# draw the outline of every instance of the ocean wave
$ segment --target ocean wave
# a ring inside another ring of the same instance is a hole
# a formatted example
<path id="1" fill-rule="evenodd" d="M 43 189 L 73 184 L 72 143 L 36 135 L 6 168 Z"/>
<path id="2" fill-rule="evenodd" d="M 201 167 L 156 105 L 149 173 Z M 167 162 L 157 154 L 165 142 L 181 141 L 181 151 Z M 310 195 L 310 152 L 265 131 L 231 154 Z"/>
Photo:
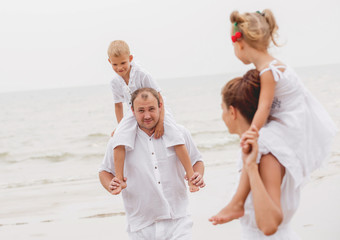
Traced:
<path id="1" fill-rule="evenodd" d="M 233 138 L 225 137 L 223 138 L 219 138 L 211 140 L 209 140 L 197 141 L 197 146 L 200 151 L 219 150 L 223 149 L 229 146 L 237 144 L 239 141 L 239 139 L 237 138 Z"/>
<path id="2" fill-rule="evenodd" d="M 105 133 L 107 134 L 99 133 L 91 133 L 93 134 L 89 134 L 88 133 L 87 138 L 100 138 L 105 137 L 105 138 L 109 137 L 109 134 Z"/>
<path id="3" fill-rule="evenodd" d="M 58 162 L 65 161 L 71 158 L 73 158 L 76 156 L 73 154 L 68 152 L 64 152 L 64 153 L 55 154 L 51 154 L 39 156 L 36 156 L 30 157 L 30 159 L 35 160 L 46 160 L 52 162 Z"/>
<path id="4" fill-rule="evenodd" d="M 9 156 L 9 152 L 0 152 L 0 159 L 3 158 L 7 158 L 5 157 Z"/>
<path id="5" fill-rule="evenodd" d="M 20 188 L 36 186 L 52 184 L 65 183 L 73 183 L 91 181 L 95 181 L 96 179 L 88 177 L 87 178 L 81 177 L 83 178 L 78 177 L 80 178 L 67 178 L 47 179 L 41 179 L 32 181 L 22 182 L 16 182 L 5 184 L 0 184 L 0 189 L 5 189 Z"/>
<path id="6" fill-rule="evenodd" d="M 204 131 L 193 131 L 192 130 L 191 135 L 194 137 L 202 135 L 226 135 L 226 132 L 225 131 L 213 130 L 215 131 L 211 130 L 205 130 L 207 131 L 202 130 Z"/>
<path id="7" fill-rule="evenodd" d="M 101 159 L 104 157 L 104 153 L 94 153 L 90 154 L 87 154 L 81 157 L 81 159 L 86 160 Z"/>

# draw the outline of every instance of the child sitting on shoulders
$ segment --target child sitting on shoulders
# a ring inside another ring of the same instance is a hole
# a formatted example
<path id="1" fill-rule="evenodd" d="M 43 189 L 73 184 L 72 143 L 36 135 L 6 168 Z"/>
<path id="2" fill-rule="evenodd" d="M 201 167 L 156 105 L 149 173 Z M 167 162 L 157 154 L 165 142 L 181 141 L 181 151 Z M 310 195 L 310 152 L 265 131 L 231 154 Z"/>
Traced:
<path id="1" fill-rule="evenodd" d="M 116 176 L 121 182 L 121 187 L 117 188 L 113 193 L 118 194 L 127 187 L 124 175 L 124 170 L 125 152 L 134 148 L 134 144 L 137 128 L 137 122 L 131 110 L 131 95 L 135 90 L 146 87 L 155 89 L 158 92 L 161 103 L 161 114 L 160 119 L 155 129 L 154 136 L 157 139 L 162 137 L 165 143 L 166 147 L 174 147 L 177 156 L 181 162 L 185 170 L 190 192 L 195 192 L 200 189 L 191 182 L 194 173 L 187 150 L 184 144 L 185 142 L 183 136 L 177 128 L 174 120 L 172 116 L 164 107 L 164 102 L 158 86 L 149 73 L 142 69 L 134 62 L 127 43 L 121 40 L 116 40 L 109 45 L 108 52 L 108 60 L 116 74 L 111 82 L 111 86 L 115 105 L 115 114 L 117 119 L 118 125 L 111 135 L 114 139 L 114 161 Z M 124 115 L 123 107 L 123 103 L 127 104 L 128 110 Z"/>

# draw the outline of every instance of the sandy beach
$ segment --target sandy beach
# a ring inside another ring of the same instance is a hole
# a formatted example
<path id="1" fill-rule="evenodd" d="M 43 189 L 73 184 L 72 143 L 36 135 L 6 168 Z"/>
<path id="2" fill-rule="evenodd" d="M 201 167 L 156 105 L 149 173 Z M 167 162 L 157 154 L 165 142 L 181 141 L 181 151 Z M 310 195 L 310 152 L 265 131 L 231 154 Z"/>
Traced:
<path id="1" fill-rule="evenodd" d="M 7 223 L 0 226 L 0 239 L 14 239 L 18 240 L 39 239 L 49 240 L 60 239 L 81 239 L 85 240 L 96 239 L 118 239 L 123 240 L 128 239 L 125 229 L 126 225 L 126 220 L 123 208 L 121 196 L 110 196 L 100 185 L 96 176 L 91 180 L 72 182 L 74 183 L 64 182 L 52 184 L 38 190 L 33 187 L 25 187 L 5 191 L 1 191 L 2 206 L 12 206 L 13 209 L 2 207 L 1 215 L 9 216 L 5 219 L 2 217 L 1 221 Z M 340 235 L 339 222 L 340 210 L 339 206 L 340 196 L 340 153 L 332 157 L 328 166 L 314 173 L 310 180 L 303 189 L 300 207 L 292 222 L 293 227 L 302 239 L 316 240 L 321 239 L 336 239 Z M 240 226 L 238 220 L 219 226 L 213 226 L 208 222 L 208 218 L 222 207 L 229 198 L 235 183 L 236 167 L 231 164 L 222 164 L 217 166 L 207 166 L 205 178 L 208 187 L 196 193 L 190 195 L 190 200 L 192 215 L 194 222 L 193 235 L 196 240 L 215 239 L 240 239 Z M 229 156 L 233 154 L 229 152 Z"/>

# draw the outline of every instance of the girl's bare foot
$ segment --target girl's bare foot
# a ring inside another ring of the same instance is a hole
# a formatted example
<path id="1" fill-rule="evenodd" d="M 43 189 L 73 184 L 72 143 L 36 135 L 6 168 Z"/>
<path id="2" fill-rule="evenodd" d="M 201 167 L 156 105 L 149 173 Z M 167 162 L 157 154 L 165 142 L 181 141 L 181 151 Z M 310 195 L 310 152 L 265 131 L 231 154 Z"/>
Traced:
<path id="1" fill-rule="evenodd" d="M 230 203 L 225 207 L 217 214 L 209 219 L 212 223 L 214 225 L 226 223 L 235 219 L 237 219 L 243 216 L 244 214 L 244 210 L 243 203 L 241 204 L 234 204 Z"/>

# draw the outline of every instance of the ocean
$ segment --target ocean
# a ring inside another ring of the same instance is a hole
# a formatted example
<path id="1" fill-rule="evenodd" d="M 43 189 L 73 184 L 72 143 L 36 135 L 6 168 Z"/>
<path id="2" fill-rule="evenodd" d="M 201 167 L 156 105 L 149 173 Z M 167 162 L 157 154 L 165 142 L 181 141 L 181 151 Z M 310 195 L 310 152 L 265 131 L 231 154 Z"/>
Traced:
<path id="1" fill-rule="evenodd" d="M 0 212 L 0 225 L 17 224 L 25 224 L 35 221 L 51 221 L 68 217 L 67 211 L 72 207 L 80 203 L 73 200 L 78 191 L 66 190 L 75 185 L 82 185 L 85 192 L 87 184 L 97 184 L 101 188 L 98 178 L 98 168 L 104 155 L 110 134 L 117 125 L 114 114 L 114 106 L 108 78 L 108 85 L 54 89 L 20 92 L 0 93 L 0 120 L 1 124 L 0 137 L 0 198 L 2 206 Z M 208 171 L 210 166 L 232 164 L 236 161 L 232 156 L 236 155 L 238 147 L 238 136 L 230 135 L 221 119 L 221 89 L 227 81 L 242 73 L 158 80 L 167 104 L 178 123 L 183 125 L 189 129 L 197 146 L 203 154 Z M 327 65 L 301 68 L 296 69 L 305 85 L 322 103 L 340 129 L 340 65 Z M 95 216 L 105 211 L 99 205 L 88 203 L 97 199 L 98 192 L 83 204 L 80 210 L 78 206 L 77 216 L 84 217 Z M 340 152 L 340 140 L 338 134 L 335 140 L 330 163 L 339 166 Z M 115 209 L 117 214 L 123 213 L 121 202 Z M 33 204 L 39 199 L 38 204 Z"/>

